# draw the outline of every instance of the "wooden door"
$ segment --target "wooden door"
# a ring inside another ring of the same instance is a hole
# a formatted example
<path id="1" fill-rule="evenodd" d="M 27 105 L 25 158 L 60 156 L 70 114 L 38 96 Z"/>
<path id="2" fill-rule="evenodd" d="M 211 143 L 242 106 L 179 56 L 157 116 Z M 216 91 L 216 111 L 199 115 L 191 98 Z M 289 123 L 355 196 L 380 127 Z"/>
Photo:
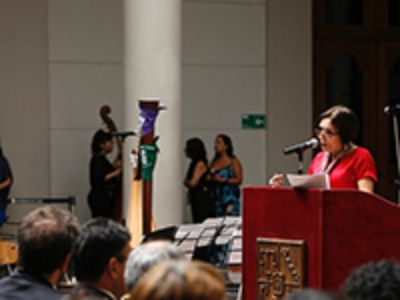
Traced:
<path id="1" fill-rule="evenodd" d="M 393 131 L 391 118 L 383 112 L 384 107 L 390 103 L 400 103 L 400 0 L 314 0 L 314 45 L 313 49 L 314 63 L 314 118 L 327 108 L 335 104 L 342 104 L 350 106 L 357 114 L 360 120 L 361 131 L 359 138 L 356 142 L 370 149 L 377 163 L 378 173 L 378 184 L 376 188 L 377 193 L 395 202 L 398 201 L 394 183 L 397 173 Z"/>

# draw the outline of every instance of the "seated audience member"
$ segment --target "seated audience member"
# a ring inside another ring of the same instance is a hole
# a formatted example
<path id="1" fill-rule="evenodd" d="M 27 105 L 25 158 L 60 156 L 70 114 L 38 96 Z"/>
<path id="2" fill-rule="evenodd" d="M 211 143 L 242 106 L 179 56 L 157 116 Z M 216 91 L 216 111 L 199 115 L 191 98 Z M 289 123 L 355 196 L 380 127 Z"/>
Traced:
<path id="1" fill-rule="evenodd" d="M 372 262 L 361 266 L 354 270 L 346 280 L 342 287 L 342 292 L 353 300 L 391 300 L 400 299 L 400 264 L 386 260 L 381 260 L 376 262 Z"/>
<path id="2" fill-rule="evenodd" d="M 300 290 L 288 295 L 285 299 L 288 300 L 350 300 L 350 299 L 342 295 L 325 292 L 312 289 L 302 289 L 304 290 Z"/>
<path id="3" fill-rule="evenodd" d="M 33 211 L 23 218 L 22 222 L 18 229 L 17 235 L 17 240 L 19 249 L 18 258 L 18 267 L 9 277 L 3 278 L 0 282 L 0 299 L 44 299 L 49 300 L 61 298 L 62 294 L 56 290 L 55 286 L 67 269 L 70 259 L 70 253 L 72 245 L 78 233 L 78 224 L 74 216 L 64 210 L 51 206 L 44 206 Z"/>
<path id="4" fill-rule="evenodd" d="M 130 294 L 131 299 L 138 300 L 225 300 L 225 289 L 224 280 L 220 272 L 212 265 L 197 261 L 179 260 L 181 261 L 165 261 L 157 264 L 149 270 L 138 280 Z"/>
<path id="5" fill-rule="evenodd" d="M 126 265 L 125 274 L 125 283 L 128 290 L 131 290 L 135 284 L 145 272 L 157 263 L 161 261 L 168 260 L 175 260 L 184 259 L 184 253 L 175 245 L 169 242 L 165 241 L 152 241 L 141 245 L 134 249 L 130 254 Z"/>
<path id="6" fill-rule="evenodd" d="M 68 299 L 107 299 L 111 300 L 118 299 L 125 293 L 124 276 L 125 265 L 131 248 L 129 244 L 130 240 L 130 234 L 126 228 L 110 219 L 104 218 L 97 218 L 89 221 L 83 225 L 72 252 L 72 264 L 75 275 L 79 283 L 74 289 Z"/>

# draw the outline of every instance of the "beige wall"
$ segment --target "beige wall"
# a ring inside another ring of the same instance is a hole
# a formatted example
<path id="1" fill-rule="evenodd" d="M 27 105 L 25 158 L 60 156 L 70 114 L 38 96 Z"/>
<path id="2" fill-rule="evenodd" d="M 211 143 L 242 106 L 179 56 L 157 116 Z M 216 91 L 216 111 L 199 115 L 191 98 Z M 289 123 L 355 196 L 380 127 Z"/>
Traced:
<path id="1" fill-rule="evenodd" d="M 115 0 L 49 0 L 49 57 L 50 79 L 50 132 L 51 150 L 50 154 L 51 168 L 51 191 L 53 195 L 73 195 L 77 197 L 77 213 L 80 220 L 87 220 L 90 215 L 86 199 L 89 188 L 89 175 L 90 145 L 92 136 L 97 129 L 103 127 L 99 114 L 100 107 L 106 103 L 112 107 L 112 116 L 119 128 L 123 125 L 123 75 L 122 52 L 123 39 L 122 24 L 122 2 Z"/>
<path id="2" fill-rule="evenodd" d="M 244 185 L 251 184 L 261 184 L 265 182 L 265 160 L 266 134 L 264 129 L 252 130 L 242 130 L 241 125 L 241 118 L 242 114 L 250 113 L 265 114 L 265 5 L 263 1 L 243 1 L 185 1 L 183 13 L 183 118 L 183 129 L 184 141 L 195 136 L 202 138 L 207 146 L 209 159 L 213 158 L 214 152 L 213 148 L 215 136 L 220 133 L 227 133 L 232 139 L 236 154 L 242 163 L 244 172 Z M 187 167 L 187 159 L 183 165 Z"/>
<path id="3" fill-rule="evenodd" d="M 37 197 L 49 195 L 49 110 L 48 68 L 47 61 L 48 57 L 47 36 L 47 1 L 43 0 L 32 1 L 16 0 L 1 0 L 0 5 L 0 131 L 0 138 L 6 155 L 11 163 L 15 179 L 15 183 L 12 190 L 12 196 L 21 197 Z M 19 219 L 31 207 L 23 206 L 10 206 L 11 220 Z"/>
<path id="4" fill-rule="evenodd" d="M 267 113 L 269 124 L 267 135 L 268 146 L 267 151 L 267 175 L 276 172 L 296 172 L 298 167 L 296 154 L 286 157 L 282 154 L 282 149 L 286 146 L 304 141 L 310 138 L 312 134 L 312 13 L 311 0 L 267 0 L 267 69 Z M 306 157 L 305 170 L 310 157 L 310 152 Z"/>
<path id="5" fill-rule="evenodd" d="M 43 0 L 33 2 L 20 0 L 1 0 L 0 5 L 0 39 L 1 43 L 0 52 L 0 97 L 1 101 L 0 118 L 0 138 L 5 151 L 11 162 L 16 180 L 13 190 L 13 195 L 20 196 L 38 196 L 47 195 L 49 191 L 49 130 L 48 126 L 49 118 L 48 75 L 47 57 L 48 53 L 47 42 L 47 1 Z"/>

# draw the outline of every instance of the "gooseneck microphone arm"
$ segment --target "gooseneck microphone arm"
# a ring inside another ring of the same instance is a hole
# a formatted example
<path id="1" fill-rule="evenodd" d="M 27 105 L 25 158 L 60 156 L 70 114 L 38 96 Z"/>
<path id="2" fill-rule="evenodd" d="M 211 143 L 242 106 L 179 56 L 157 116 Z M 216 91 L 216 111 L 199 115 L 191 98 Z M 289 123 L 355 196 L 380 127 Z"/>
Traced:
<path id="1" fill-rule="evenodd" d="M 136 132 L 132 131 L 114 131 L 110 133 L 112 135 L 110 136 L 116 137 L 120 137 L 122 141 L 123 143 L 125 139 L 129 136 L 135 136 L 137 135 Z"/>
<path id="2" fill-rule="evenodd" d="M 315 138 L 311 138 L 305 142 L 291 146 L 284 148 L 283 153 L 286 155 L 293 154 L 291 153 L 296 153 L 298 157 L 298 174 L 303 174 L 304 165 L 303 164 L 303 155 L 304 151 L 311 148 L 315 148 L 319 146 L 319 140 Z"/>

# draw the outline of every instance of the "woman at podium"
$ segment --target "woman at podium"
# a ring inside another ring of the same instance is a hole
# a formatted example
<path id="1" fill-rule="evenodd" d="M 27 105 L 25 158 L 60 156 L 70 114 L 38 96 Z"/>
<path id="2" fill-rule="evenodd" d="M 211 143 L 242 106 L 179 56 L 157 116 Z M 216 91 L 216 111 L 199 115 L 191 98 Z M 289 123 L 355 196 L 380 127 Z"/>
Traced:
<path id="1" fill-rule="evenodd" d="M 374 160 L 369 151 L 365 148 L 354 144 L 358 130 L 358 121 L 356 116 L 352 110 L 344 106 L 335 106 L 324 112 L 318 118 L 315 129 L 315 134 L 319 141 L 321 150 L 313 159 L 309 168 L 308 174 L 326 173 L 329 175 L 331 189 L 357 189 L 363 191 L 372 193 L 377 180 L 376 167 Z M 283 183 L 283 174 L 275 174 L 269 181 L 272 186 L 281 186 Z"/>

